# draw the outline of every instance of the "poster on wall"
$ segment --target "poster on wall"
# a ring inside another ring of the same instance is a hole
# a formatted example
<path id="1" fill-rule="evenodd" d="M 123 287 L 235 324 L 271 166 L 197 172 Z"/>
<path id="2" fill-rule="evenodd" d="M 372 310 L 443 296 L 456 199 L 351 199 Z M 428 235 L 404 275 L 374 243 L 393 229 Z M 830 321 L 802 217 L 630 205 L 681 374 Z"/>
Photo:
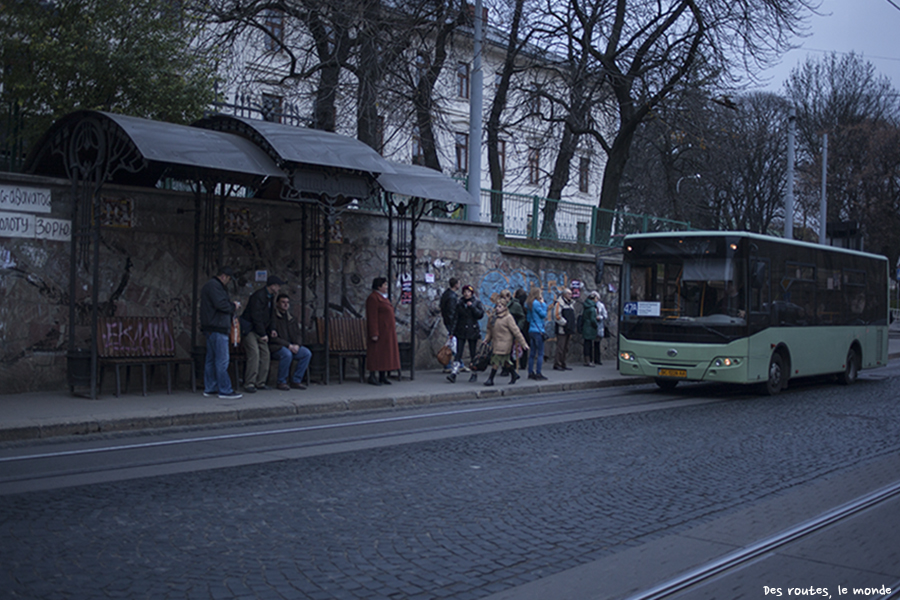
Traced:
<path id="1" fill-rule="evenodd" d="M 134 204 L 133 199 L 125 197 L 101 197 L 98 208 L 98 219 L 101 226 L 123 228 L 133 228 L 135 224 L 134 221 Z"/>
<path id="2" fill-rule="evenodd" d="M 5 185 L 0 185 L 0 210 L 23 211 L 27 211 L 31 213 L 47 213 L 51 212 L 51 189 L 35 188 L 7 184 Z"/>
<path id="3" fill-rule="evenodd" d="M 250 213 L 249 209 L 243 208 L 226 207 L 224 218 L 224 234 L 231 235 L 250 236 Z"/>
<path id="4" fill-rule="evenodd" d="M 412 276 L 409 272 L 401 274 L 400 278 L 401 294 L 400 300 L 401 304 L 411 304 L 412 300 L 413 287 Z"/>
<path id="5" fill-rule="evenodd" d="M 572 280 L 570 284 L 570 288 L 572 292 L 572 299 L 579 299 L 581 296 L 583 284 L 580 280 Z"/>
<path id="6" fill-rule="evenodd" d="M 15 238 L 38 239 L 53 241 L 69 241 L 71 237 L 71 221 L 67 220 L 44 217 L 44 216 L 26 213 L 0 212 L 0 238 Z"/>

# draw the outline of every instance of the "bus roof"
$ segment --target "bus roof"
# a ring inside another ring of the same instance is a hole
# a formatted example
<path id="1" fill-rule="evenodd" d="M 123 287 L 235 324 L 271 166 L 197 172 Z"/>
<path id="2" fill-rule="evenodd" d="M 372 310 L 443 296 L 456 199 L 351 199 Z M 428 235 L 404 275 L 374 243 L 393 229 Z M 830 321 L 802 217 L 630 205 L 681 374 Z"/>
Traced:
<path id="1" fill-rule="evenodd" d="M 737 237 L 804 247 L 817 250 L 826 250 L 888 261 L 886 256 L 854 250 L 796 240 L 790 240 L 773 236 L 743 231 L 693 231 L 681 232 L 661 232 L 630 234 L 624 238 L 623 244 L 627 244 L 631 240 L 658 239 L 720 237 Z"/>

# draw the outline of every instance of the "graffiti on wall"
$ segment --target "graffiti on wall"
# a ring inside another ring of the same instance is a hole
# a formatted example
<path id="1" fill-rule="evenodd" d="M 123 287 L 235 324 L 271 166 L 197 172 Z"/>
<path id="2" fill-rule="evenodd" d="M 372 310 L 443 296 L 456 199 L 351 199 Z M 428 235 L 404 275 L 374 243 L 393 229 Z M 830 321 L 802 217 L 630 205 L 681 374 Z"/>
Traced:
<path id="1" fill-rule="evenodd" d="M 108 356 L 159 356 L 174 355 L 175 351 L 174 339 L 170 322 L 166 319 L 147 317 L 121 317 L 115 318 L 101 319 L 98 327 L 100 338 L 98 346 L 101 350 L 101 355 Z"/>
<path id="2" fill-rule="evenodd" d="M 505 289 L 515 292 L 519 287 L 528 292 L 533 286 L 543 289 L 545 301 L 552 302 L 556 297 L 561 289 L 569 285 L 569 279 L 566 273 L 553 270 L 543 270 L 539 273 L 526 269 L 508 271 L 492 270 L 485 274 L 478 288 L 478 292 L 483 302 L 488 301 L 492 294 L 500 292 Z"/>

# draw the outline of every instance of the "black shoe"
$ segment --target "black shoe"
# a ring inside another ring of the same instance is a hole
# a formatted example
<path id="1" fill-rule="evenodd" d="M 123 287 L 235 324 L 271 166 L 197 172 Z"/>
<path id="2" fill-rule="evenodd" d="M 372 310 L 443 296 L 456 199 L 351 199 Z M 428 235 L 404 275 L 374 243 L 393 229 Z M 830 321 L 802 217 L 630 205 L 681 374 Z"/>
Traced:
<path id="1" fill-rule="evenodd" d="M 477 382 L 477 371 L 476 373 L 472 373 L 472 374 L 469 379 L 469 382 Z"/>
<path id="2" fill-rule="evenodd" d="M 535 377 L 535 379 L 541 381 L 545 381 L 549 379 L 541 374 L 536 374 Z"/>
<path id="3" fill-rule="evenodd" d="M 489 380 L 485 381 L 484 386 L 493 386 L 494 384 L 494 383 L 493 379 L 487 379 Z"/>
<path id="4" fill-rule="evenodd" d="M 392 383 L 387 377 L 383 377 L 379 379 L 380 383 L 380 384 L 387 385 L 391 385 Z"/>
<path id="5" fill-rule="evenodd" d="M 515 384 L 516 382 L 520 377 L 517 373 L 516 371 L 511 371 L 510 374 L 510 379 L 509 384 Z"/>
<path id="6" fill-rule="evenodd" d="M 257 388 L 253 385 L 247 385 L 245 386 L 244 387 L 244 391 L 247 393 L 255 393 Z"/>
<path id="7" fill-rule="evenodd" d="M 452 374 L 451 372 L 451 374 L 447 376 L 447 380 L 451 383 L 455 383 L 456 379 L 456 374 Z"/>
<path id="8" fill-rule="evenodd" d="M 553 368 L 553 370 L 562 371 L 567 370 L 563 367 L 554 365 Z"/>
<path id="9" fill-rule="evenodd" d="M 373 374 L 368 377 L 368 383 L 372 385 L 378 386 L 382 385 L 381 381 Z"/>

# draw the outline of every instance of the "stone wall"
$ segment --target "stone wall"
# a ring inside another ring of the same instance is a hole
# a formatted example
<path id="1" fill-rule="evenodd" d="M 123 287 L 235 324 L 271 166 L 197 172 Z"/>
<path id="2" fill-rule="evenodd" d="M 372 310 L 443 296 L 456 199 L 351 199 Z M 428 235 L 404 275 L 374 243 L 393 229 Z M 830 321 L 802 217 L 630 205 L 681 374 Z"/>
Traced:
<path id="1" fill-rule="evenodd" d="M 106 185 L 102 194 L 113 205 L 127 207 L 115 226 L 103 227 L 100 247 L 99 306 L 101 314 L 125 316 L 163 316 L 173 319 L 179 356 L 190 356 L 194 233 L 194 196 L 188 193 Z M 584 282 L 585 290 L 599 289 L 611 315 L 616 313 L 619 258 L 607 255 L 602 282 L 595 282 L 595 255 L 498 245 L 496 225 L 427 219 L 418 223 L 415 289 L 417 307 L 415 368 L 436 368 L 435 354 L 446 339 L 437 303 L 451 276 L 473 285 L 485 301 L 495 291 L 540 285 L 548 301 L 574 280 Z M 0 232 L 0 393 L 65 389 L 68 345 L 70 243 L 53 239 L 13 236 Z M 306 286 L 307 316 L 322 316 L 325 303 L 323 261 L 308 261 L 306 272 L 301 272 L 302 237 L 299 232 L 299 206 L 288 203 L 234 198 L 227 205 L 244 219 L 237 234 L 225 236 L 223 259 L 236 270 L 231 296 L 244 302 L 266 274 L 276 274 L 289 282 L 283 289 L 292 296 L 295 313 L 299 314 L 302 286 Z M 388 220 L 383 214 L 350 209 L 341 214 L 337 242 L 329 243 L 329 302 L 333 314 L 362 315 L 373 277 L 387 275 Z M 42 216 L 53 221 L 71 219 L 71 187 L 67 181 L 2 173 L 0 179 L 2 189 L 48 189 L 52 191 L 51 210 Z M 88 347 L 91 306 L 90 252 L 77 254 L 78 284 L 75 301 L 77 347 Z M 395 266 L 391 283 L 401 343 L 410 341 L 411 306 L 401 302 L 401 279 Z M 572 344 L 572 360 L 580 360 L 581 339 Z M 607 356 L 614 356 L 614 342 L 604 342 Z M 212 275 L 201 268 L 200 286 Z M 17 214 L 6 206 L 0 216 Z"/>

